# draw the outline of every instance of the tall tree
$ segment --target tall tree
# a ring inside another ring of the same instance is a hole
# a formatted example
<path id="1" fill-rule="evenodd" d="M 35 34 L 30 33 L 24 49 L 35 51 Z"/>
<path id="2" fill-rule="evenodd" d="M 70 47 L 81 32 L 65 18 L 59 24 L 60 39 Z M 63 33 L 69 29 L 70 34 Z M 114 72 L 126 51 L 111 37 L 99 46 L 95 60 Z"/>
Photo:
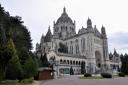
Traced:
<path id="1" fill-rule="evenodd" d="M 70 68 L 70 75 L 74 75 L 74 72 L 72 66 Z"/>
<path id="2" fill-rule="evenodd" d="M 12 50 L 13 52 L 12 58 L 10 60 L 7 66 L 6 73 L 6 79 L 12 79 L 10 80 L 15 79 L 13 80 L 17 79 L 22 76 L 22 69 L 18 55 L 17 55 L 15 47 L 13 46 Z M 12 41 L 12 43 L 13 43 L 13 42 Z"/>
<path id="3" fill-rule="evenodd" d="M 4 10 L 4 9 L 0 4 L 0 25 L 2 25 L 2 28 L 0 28 L 0 70 L 3 75 L 2 77 L 0 76 L 2 79 L 4 76 L 6 67 L 7 67 L 7 70 L 9 70 L 11 68 L 13 68 L 9 71 L 11 72 L 8 71 L 7 72 L 6 74 L 10 74 L 12 72 L 13 73 L 9 76 L 6 77 L 11 78 L 13 76 L 14 80 L 16 78 L 15 73 L 17 73 L 20 68 L 17 67 L 23 66 L 21 67 L 24 69 L 22 69 L 24 73 L 26 71 L 27 73 L 27 67 L 28 67 L 32 68 L 30 69 L 37 70 L 37 68 L 33 66 L 31 66 L 35 64 L 36 64 L 36 62 L 32 56 L 30 54 L 32 49 L 32 45 L 30 33 L 27 28 L 27 27 L 23 25 L 23 22 L 21 17 L 17 16 L 10 16 L 10 14 Z M 26 63 L 28 63 L 28 66 L 27 65 Z M 31 65 L 30 64 L 30 63 L 33 64 Z M 26 69 L 23 68 L 25 67 Z M 10 40 L 11 38 L 11 42 Z M 16 49 L 16 53 L 15 51 Z M 15 68 L 16 70 L 14 70 Z M 18 71 L 16 72 L 14 71 Z M 2 73 L 3 71 L 4 73 Z M 3 44 L 4 43 L 6 44 Z M 29 73 L 28 74 L 29 76 Z"/>
<path id="4" fill-rule="evenodd" d="M 26 61 L 23 66 L 24 72 L 23 76 L 25 77 L 23 78 L 29 78 L 35 76 L 37 74 L 38 64 L 36 60 L 37 59 L 32 59 L 32 57 L 29 57 Z"/>
<path id="5" fill-rule="evenodd" d="M 41 62 L 41 67 L 48 67 L 49 65 L 48 59 L 47 58 L 47 54 L 45 53 L 43 57 L 41 54 L 41 60 L 40 58 Z"/>
<path id="6" fill-rule="evenodd" d="M 121 68 L 121 72 L 126 73 L 124 74 L 128 75 L 128 54 L 125 54 L 122 58 L 121 56 L 121 61 L 122 65 Z"/>
<path id="7" fill-rule="evenodd" d="M 0 44 L 0 66 L 1 70 L 0 68 L 1 72 L 0 71 L 1 75 L 2 76 L 0 76 L 2 80 L 5 76 L 6 68 L 8 64 L 11 59 L 15 54 L 15 47 L 12 39 L 9 39 L 8 43 L 6 44 Z"/>
<path id="8" fill-rule="evenodd" d="M 85 62 L 82 61 L 81 64 L 81 74 L 84 74 L 85 72 Z"/>

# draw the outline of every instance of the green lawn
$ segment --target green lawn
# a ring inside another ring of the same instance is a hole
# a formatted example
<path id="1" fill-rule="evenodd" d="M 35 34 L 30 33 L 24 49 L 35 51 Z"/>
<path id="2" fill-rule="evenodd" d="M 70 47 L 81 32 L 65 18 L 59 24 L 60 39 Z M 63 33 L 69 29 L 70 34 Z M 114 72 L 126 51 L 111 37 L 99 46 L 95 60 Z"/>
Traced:
<path id="1" fill-rule="evenodd" d="M 14 82 L 16 83 L 12 82 L 0 82 L 0 85 L 28 85 L 29 84 L 30 85 L 30 83 L 24 83 Z"/>
<path id="2" fill-rule="evenodd" d="M 20 82 L 14 83 L 2 82 L 0 82 L 0 85 L 32 85 L 32 83 L 18 83 Z"/>
<path id="3" fill-rule="evenodd" d="M 78 78 L 83 79 L 105 79 L 99 76 L 87 77 L 85 77 L 83 76 Z"/>
<path id="4" fill-rule="evenodd" d="M 8 80 L 0 81 L 0 85 L 26 85 L 30 84 L 28 85 L 32 84 L 33 79 L 31 78 L 27 79 L 25 79 L 20 82 L 17 81 L 19 80 Z"/>

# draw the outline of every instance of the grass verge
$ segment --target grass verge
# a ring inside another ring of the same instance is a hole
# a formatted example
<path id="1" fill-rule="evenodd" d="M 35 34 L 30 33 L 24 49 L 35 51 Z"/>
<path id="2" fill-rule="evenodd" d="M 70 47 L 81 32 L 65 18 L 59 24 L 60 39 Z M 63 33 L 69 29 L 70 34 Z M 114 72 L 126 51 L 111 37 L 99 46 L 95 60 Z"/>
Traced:
<path id="1" fill-rule="evenodd" d="M 33 82 L 33 78 L 28 78 L 30 79 L 23 79 L 20 83 L 19 80 L 6 80 L 0 81 L 0 85 L 26 85 L 34 83 Z"/>
<path id="2" fill-rule="evenodd" d="M 85 77 L 83 76 L 78 78 L 83 79 L 105 79 L 99 76 L 97 77 L 98 76 L 89 77 Z"/>

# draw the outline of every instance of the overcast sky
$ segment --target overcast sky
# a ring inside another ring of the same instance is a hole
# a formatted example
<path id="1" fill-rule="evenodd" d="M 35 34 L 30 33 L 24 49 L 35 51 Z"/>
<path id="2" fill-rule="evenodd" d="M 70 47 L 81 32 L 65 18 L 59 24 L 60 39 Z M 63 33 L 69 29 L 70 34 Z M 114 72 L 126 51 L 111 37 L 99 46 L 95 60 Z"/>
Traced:
<path id="1" fill-rule="evenodd" d="M 114 47 L 117 51 L 117 52 L 122 53 L 128 52 L 128 1 L 126 0 L 0 0 L 0 2 L 7 12 L 8 10 L 10 14 L 14 16 L 16 15 L 21 16 L 25 26 L 27 26 L 31 34 L 33 42 L 33 47 L 35 47 L 36 43 L 36 42 L 40 42 L 41 35 L 43 34 L 45 35 L 48 29 L 49 24 L 53 32 L 53 23 L 54 19 L 56 21 L 60 16 L 62 12 L 64 5 L 66 8 L 66 10 L 71 19 L 76 21 L 76 30 L 78 31 L 82 26 L 86 27 L 86 22 L 88 17 L 90 17 L 92 21 L 93 25 L 97 25 L 97 27 L 99 30 L 100 32 L 102 24 L 105 26 L 108 37 L 109 51 L 113 51 Z"/>

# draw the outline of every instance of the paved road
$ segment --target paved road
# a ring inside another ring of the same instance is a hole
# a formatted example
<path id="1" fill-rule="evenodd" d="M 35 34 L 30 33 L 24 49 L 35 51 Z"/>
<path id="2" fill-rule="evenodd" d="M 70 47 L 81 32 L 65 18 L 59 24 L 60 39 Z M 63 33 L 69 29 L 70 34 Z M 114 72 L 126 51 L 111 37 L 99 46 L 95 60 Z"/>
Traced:
<path id="1" fill-rule="evenodd" d="M 88 79 L 79 79 L 78 76 L 68 76 L 58 79 L 50 80 L 46 81 L 42 81 L 40 85 L 128 85 L 128 78 L 124 77 L 126 78 L 121 78 L 107 79 L 92 79 L 94 80 Z"/>

